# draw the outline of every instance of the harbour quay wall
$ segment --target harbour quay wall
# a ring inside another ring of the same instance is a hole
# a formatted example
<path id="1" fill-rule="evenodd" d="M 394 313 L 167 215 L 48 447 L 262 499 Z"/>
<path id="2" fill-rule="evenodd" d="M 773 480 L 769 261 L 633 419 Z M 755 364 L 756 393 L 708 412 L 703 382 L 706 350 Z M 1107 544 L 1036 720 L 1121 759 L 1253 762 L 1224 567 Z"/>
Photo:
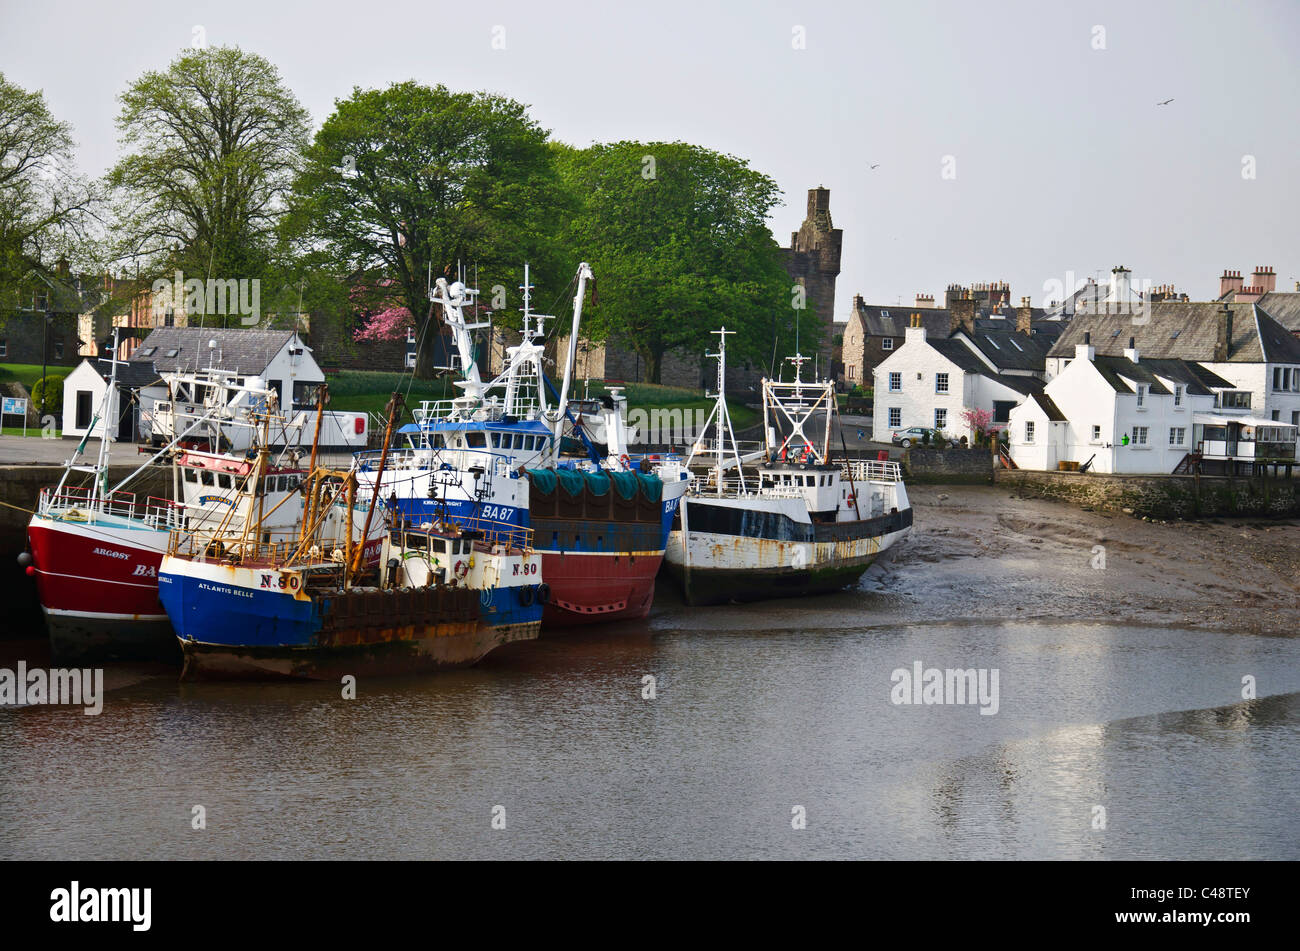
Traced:
<path id="1" fill-rule="evenodd" d="M 6 578 L 15 556 L 26 548 L 26 527 L 37 504 L 41 488 L 56 486 L 64 473 L 63 465 L 0 465 L 0 508 L 0 558 L 9 562 L 0 561 L 0 580 Z M 139 499 L 151 496 L 172 497 L 170 467 L 154 467 L 142 473 L 133 483 L 130 489 Z M 131 474 L 135 466 L 122 464 L 108 466 L 109 487 Z M 74 472 L 68 481 L 69 485 L 89 484 L 90 474 Z"/>
<path id="2" fill-rule="evenodd" d="M 997 470 L 995 478 L 996 484 L 1014 487 L 1020 496 L 1059 500 L 1102 511 L 1122 512 L 1136 516 L 1167 520 L 1225 516 L 1290 517 L 1300 515 L 1300 479 L 1235 476 L 1173 475 L 1123 475 L 1023 470 Z"/>
<path id="3" fill-rule="evenodd" d="M 955 484 L 988 484 L 993 482 L 993 456 L 987 448 L 947 449 L 933 449 L 913 447 L 902 453 L 902 461 L 906 481 L 916 483 Z"/>

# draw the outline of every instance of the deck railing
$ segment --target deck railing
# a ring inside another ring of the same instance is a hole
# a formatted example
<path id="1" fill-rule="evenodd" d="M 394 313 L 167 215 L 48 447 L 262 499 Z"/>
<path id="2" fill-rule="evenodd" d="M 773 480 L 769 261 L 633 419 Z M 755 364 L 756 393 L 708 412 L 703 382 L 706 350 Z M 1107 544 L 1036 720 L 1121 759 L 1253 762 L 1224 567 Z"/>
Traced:
<path id="1" fill-rule="evenodd" d="M 847 461 L 842 463 L 841 478 L 847 481 L 855 481 L 898 482 L 902 481 L 901 465 L 897 462 L 889 461 Z"/>
<path id="2" fill-rule="evenodd" d="M 184 506 L 167 499 L 153 496 L 141 497 L 132 492 L 118 491 L 92 498 L 92 490 L 87 487 L 65 487 L 56 492 L 53 487 L 43 488 L 39 495 L 38 512 L 45 516 L 93 518 L 96 514 L 141 522 L 155 529 L 179 529 L 183 523 Z"/>

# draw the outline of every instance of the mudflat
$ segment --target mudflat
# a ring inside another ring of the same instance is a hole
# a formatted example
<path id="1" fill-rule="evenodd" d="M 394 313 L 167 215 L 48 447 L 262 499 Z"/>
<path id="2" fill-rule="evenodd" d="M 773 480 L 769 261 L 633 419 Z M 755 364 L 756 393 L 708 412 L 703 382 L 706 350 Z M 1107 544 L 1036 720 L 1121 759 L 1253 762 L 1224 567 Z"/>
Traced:
<path id="1" fill-rule="evenodd" d="M 1300 520 L 1214 518 L 1200 521 L 1152 522 L 1126 515 L 1085 510 L 1067 503 L 1017 497 L 1008 486 L 909 486 L 916 519 L 911 536 L 870 571 L 863 585 L 880 600 L 873 623 L 898 620 L 983 619 L 1097 621 L 1168 625 L 1270 635 L 1300 634 Z"/>

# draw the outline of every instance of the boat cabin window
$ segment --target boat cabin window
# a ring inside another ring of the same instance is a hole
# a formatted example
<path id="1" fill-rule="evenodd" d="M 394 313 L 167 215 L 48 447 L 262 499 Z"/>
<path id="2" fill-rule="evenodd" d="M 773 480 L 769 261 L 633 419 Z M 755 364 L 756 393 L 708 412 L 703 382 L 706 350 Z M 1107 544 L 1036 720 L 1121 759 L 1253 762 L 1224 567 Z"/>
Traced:
<path id="1" fill-rule="evenodd" d="M 407 533 L 405 537 L 405 547 L 409 549 L 427 550 L 429 540 L 427 535 L 415 533 Z"/>
<path id="2" fill-rule="evenodd" d="M 198 474 L 197 470 L 190 468 L 186 468 L 184 471 L 184 480 L 191 483 L 197 483 L 198 479 Z"/>
<path id="3" fill-rule="evenodd" d="M 466 438 L 469 448 L 486 448 L 486 435 L 482 432 L 468 432 Z"/>
<path id="4" fill-rule="evenodd" d="M 207 470 L 201 471 L 201 481 L 204 486 L 214 486 L 214 473 Z"/>
<path id="5" fill-rule="evenodd" d="M 500 434 L 493 432 L 490 437 L 491 442 L 490 443 L 492 448 L 496 449 L 500 448 Z"/>
<path id="6" fill-rule="evenodd" d="M 217 481 L 218 486 L 224 489 L 228 489 L 232 488 L 232 481 L 230 475 L 222 473 L 224 474 L 218 474 Z"/>

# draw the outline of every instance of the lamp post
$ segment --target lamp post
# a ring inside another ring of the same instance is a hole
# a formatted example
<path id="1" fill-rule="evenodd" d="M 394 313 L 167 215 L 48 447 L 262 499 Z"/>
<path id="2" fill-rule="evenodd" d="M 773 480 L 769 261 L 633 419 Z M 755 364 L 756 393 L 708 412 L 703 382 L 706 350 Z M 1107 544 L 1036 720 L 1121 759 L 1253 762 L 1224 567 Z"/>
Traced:
<path id="1" fill-rule="evenodd" d="M 42 315 L 43 344 L 42 349 L 42 356 L 43 360 L 41 382 L 40 416 L 43 420 L 45 413 L 45 404 L 47 385 L 45 381 L 47 374 L 48 334 L 50 323 L 50 314 L 48 308 L 48 296 L 47 298 L 47 306 Z"/>

